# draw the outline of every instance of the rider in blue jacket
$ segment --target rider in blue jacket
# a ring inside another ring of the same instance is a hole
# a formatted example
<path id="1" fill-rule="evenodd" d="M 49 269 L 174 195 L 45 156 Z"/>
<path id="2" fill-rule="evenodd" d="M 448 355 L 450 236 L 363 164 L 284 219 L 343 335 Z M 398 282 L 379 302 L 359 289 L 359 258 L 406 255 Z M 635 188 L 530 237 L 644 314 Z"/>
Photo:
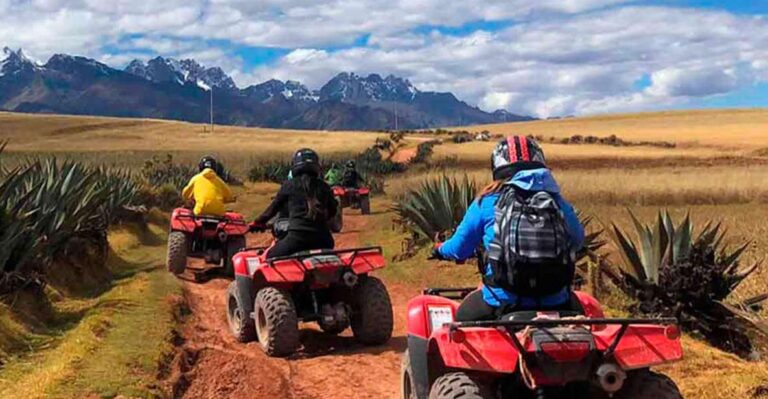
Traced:
<path id="1" fill-rule="evenodd" d="M 481 242 L 486 252 L 495 235 L 495 216 L 494 209 L 502 188 L 506 185 L 512 185 L 514 189 L 531 192 L 546 191 L 554 197 L 562 212 L 573 253 L 580 251 L 584 241 L 584 230 L 572 206 L 560 195 L 560 189 L 551 172 L 546 166 L 543 152 L 534 139 L 523 136 L 515 136 L 502 140 L 494 149 L 492 160 L 494 182 L 486 188 L 469 207 L 462 221 L 451 238 L 434 250 L 433 257 L 461 261 L 472 257 Z M 511 309 L 556 309 L 570 303 L 571 297 L 570 287 L 564 287 L 559 293 L 539 298 L 523 297 L 501 288 L 483 285 L 481 289 L 467 296 L 457 312 L 456 319 L 462 321 L 480 320 L 494 318 L 498 308 Z M 490 267 L 486 265 L 486 275 L 490 274 Z"/>

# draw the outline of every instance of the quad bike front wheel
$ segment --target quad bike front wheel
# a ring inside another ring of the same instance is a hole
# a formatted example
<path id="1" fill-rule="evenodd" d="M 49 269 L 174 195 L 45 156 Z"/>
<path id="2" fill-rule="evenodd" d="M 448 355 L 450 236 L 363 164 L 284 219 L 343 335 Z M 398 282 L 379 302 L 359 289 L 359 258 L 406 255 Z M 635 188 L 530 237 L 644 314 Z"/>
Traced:
<path id="1" fill-rule="evenodd" d="M 486 384 L 462 372 L 452 372 L 444 375 L 438 378 L 433 384 L 429 395 L 429 399 L 490 399 L 495 397 L 493 390 Z"/>
<path id="2" fill-rule="evenodd" d="M 270 356 L 280 357 L 292 354 L 299 345 L 298 318 L 294 304 L 289 293 L 273 287 L 267 287 L 260 290 L 256 296 L 254 310 L 256 330 L 259 342 L 264 351 Z"/>
<path id="3" fill-rule="evenodd" d="M 360 198 L 360 204 L 361 214 L 364 215 L 368 215 L 371 213 L 370 206 L 370 199 L 368 195 L 365 195 Z"/>
<path id="4" fill-rule="evenodd" d="M 400 380 L 401 388 L 401 399 L 417 399 L 413 377 L 412 366 L 411 368 L 409 350 L 407 349 L 402 355 Z"/>
<path id="5" fill-rule="evenodd" d="M 629 374 L 624 386 L 614 397 L 617 399 L 683 399 L 683 396 L 676 384 L 673 380 L 665 375 L 653 372 L 649 370 L 640 370 Z"/>
<path id="6" fill-rule="evenodd" d="M 168 271 L 177 275 L 181 274 L 185 271 L 187 262 L 187 255 L 189 247 L 189 238 L 186 233 L 178 231 L 170 231 L 168 238 L 167 267 Z"/>
<path id="7" fill-rule="evenodd" d="M 354 289 L 353 310 L 351 317 L 351 324 L 354 337 L 360 342 L 366 345 L 380 345 L 386 343 L 391 337 L 393 329 L 393 317 L 391 301 L 385 286 L 378 278 L 368 276 L 361 279 Z"/>
<path id="8" fill-rule="evenodd" d="M 227 319 L 230 330 L 235 338 L 240 342 L 247 342 L 252 341 L 255 337 L 256 333 L 253 319 L 247 314 L 245 314 L 244 308 L 239 296 L 236 282 L 232 281 L 229 285 L 227 292 Z"/>
<path id="9" fill-rule="evenodd" d="M 235 254 L 241 250 L 246 247 L 246 240 L 244 236 L 237 236 L 229 238 L 226 244 L 226 252 L 224 255 L 224 271 L 227 277 L 234 277 L 234 266 L 232 258 Z"/>

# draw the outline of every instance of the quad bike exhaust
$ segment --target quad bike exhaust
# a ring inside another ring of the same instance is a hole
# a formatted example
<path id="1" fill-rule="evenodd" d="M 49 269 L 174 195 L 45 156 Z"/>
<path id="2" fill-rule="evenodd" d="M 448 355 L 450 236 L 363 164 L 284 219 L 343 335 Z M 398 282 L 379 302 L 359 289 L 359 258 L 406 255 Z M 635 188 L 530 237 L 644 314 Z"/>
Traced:
<path id="1" fill-rule="evenodd" d="M 351 288 L 355 286 L 358 282 L 359 278 L 357 274 L 356 274 L 351 271 L 347 271 L 342 275 L 342 280 L 347 287 Z"/>
<path id="2" fill-rule="evenodd" d="M 611 396 L 617 392 L 622 388 L 627 377 L 625 372 L 615 364 L 611 363 L 606 363 L 599 367 L 596 373 L 596 378 L 597 382 L 602 389 Z"/>
<path id="3" fill-rule="evenodd" d="M 335 305 L 325 304 L 322 307 L 320 318 L 318 322 L 324 331 L 341 331 L 350 326 L 350 311 L 347 305 L 341 302 L 340 302 Z"/>

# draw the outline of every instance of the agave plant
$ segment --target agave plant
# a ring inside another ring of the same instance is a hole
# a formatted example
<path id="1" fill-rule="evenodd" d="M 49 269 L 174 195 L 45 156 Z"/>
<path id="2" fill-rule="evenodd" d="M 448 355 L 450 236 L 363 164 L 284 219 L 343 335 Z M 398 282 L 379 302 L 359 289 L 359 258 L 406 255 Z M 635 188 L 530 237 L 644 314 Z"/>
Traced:
<path id="1" fill-rule="evenodd" d="M 265 181 L 280 183 L 286 179 L 290 170 L 290 163 L 286 161 L 271 161 L 267 162 L 259 162 L 252 166 L 248 174 L 249 180 L 254 182 Z"/>
<path id="2" fill-rule="evenodd" d="M 421 183 L 420 187 L 405 194 L 402 199 L 396 202 L 393 208 L 397 216 L 397 222 L 411 232 L 416 241 L 423 242 L 433 240 L 437 237 L 448 235 L 455 230 L 475 196 L 477 192 L 477 184 L 466 176 L 460 179 L 445 176 L 429 179 Z"/>
<path id="3" fill-rule="evenodd" d="M 743 356 L 749 355 L 754 348 L 749 337 L 756 333 L 768 336 L 768 330 L 757 314 L 751 309 L 755 303 L 730 305 L 725 302 L 730 294 L 759 267 L 760 261 L 745 268 L 741 266 L 740 259 L 749 246 L 749 241 L 731 249 L 725 245 L 727 233 L 720 223 L 708 222 L 696 236 L 693 224 L 689 215 L 676 226 L 668 212 L 660 212 L 654 225 L 643 225 L 632 212 L 629 213 L 636 231 L 635 241 L 614 223 L 611 232 L 624 266 L 620 272 L 624 278 L 623 290 L 638 301 L 638 311 L 649 314 L 666 314 L 678 317 L 683 328 L 701 335 L 716 346 Z"/>
<path id="4" fill-rule="evenodd" d="M 157 187 L 168 184 L 175 186 L 179 191 L 183 189 L 191 177 L 197 173 L 197 169 L 193 166 L 174 163 L 172 154 L 166 154 L 166 158 L 163 160 L 156 156 L 151 159 L 146 161 L 141 173 L 146 182 L 153 187 Z"/>
<path id="5" fill-rule="evenodd" d="M 106 232 L 117 211 L 134 202 L 138 189 L 138 184 L 128 172 L 112 169 L 94 168 L 78 162 L 68 161 L 60 162 L 53 158 L 47 159 L 32 159 L 4 174 L 0 180 L 0 267 L 3 273 L 2 281 L 10 281 L 6 275 L 11 272 L 14 276 L 33 276 L 67 249 L 73 239 L 84 239 L 102 250 L 106 249 Z"/>

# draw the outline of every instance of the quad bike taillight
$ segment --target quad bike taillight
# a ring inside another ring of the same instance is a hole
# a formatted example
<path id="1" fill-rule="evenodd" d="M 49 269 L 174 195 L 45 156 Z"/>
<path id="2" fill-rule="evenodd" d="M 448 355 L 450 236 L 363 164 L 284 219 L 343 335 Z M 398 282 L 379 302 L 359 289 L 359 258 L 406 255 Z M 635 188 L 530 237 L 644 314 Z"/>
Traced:
<path id="1" fill-rule="evenodd" d="M 675 341 L 673 340 L 678 340 L 681 336 L 681 332 L 678 326 L 676 325 L 670 325 L 665 328 L 664 333 L 665 337 L 670 340 Z"/>
<path id="2" fill-rule="evenodd" d="M 451 331 L 450 336 L 452 342 L 457 343 L 461 343 L 465 342 L 466 339 L 466 335 L 463 330 L 459 329 L 458 329 Z"/>

